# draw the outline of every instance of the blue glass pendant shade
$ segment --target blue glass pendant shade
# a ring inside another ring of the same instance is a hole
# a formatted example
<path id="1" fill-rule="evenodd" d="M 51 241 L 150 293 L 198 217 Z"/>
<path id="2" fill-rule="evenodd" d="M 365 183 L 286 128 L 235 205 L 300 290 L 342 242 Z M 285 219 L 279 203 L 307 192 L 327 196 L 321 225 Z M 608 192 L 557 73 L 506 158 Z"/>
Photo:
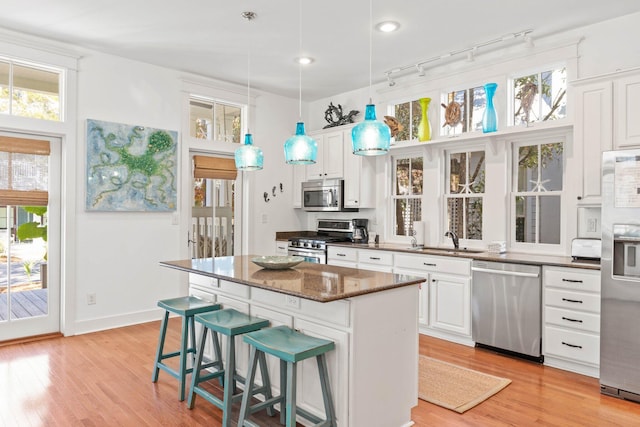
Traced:
<path id="1" fill-rule="evenodd" d="M 365 112 L 365 120 L 353 127 L 352 132 L 352 143 L 353 153 L 357 155 L 369 156 L 384 155 L 389 151 L 391 136 L 389 127 L 382 122 L 376 120 L 375 104 L 367 104 Z"/>
<path id="2" fill-rule="evenodd" d="M 317 142 L 312 138 L 306 135 L 303 121 L 296 124 L 296 134 L 285 141 L 284 148 L 285 160 L 287 164 L 315 164 L 317 157 Z"/>
<path id="3" fill-rule="evenodd" d="M 497 114 L 494 106 L 493 99 L 497 87 L 497 83 L 488 83 L 484 85 L 486 97 L 486 107 L 482 119 L 482 127 L 483 133 L 493 132 L 497 131 Z"/>
<path id="4" fill-rule="evenodd" d="M 263 169 L 264 157 L 261 149 L 253 145 L 253 141 L 252 134 L 246 133 L 245 138 L 244 145 L 243 145 L 235 150 L 235 165 L 238 170 L 251 171 L 259 170 Z"/>

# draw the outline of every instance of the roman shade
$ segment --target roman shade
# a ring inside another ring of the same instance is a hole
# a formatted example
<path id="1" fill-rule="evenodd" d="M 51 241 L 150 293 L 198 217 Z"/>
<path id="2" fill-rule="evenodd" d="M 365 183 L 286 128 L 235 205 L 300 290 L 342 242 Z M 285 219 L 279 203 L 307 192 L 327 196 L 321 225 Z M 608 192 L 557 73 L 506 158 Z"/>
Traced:
<path id="1" fill-rule="evenodd" d="M 237 175 L 237 170 L 235 166 L 235 162 L 233 158 L 227 158 L 204 156 L 194 155 L 194 178 L 216 179 L 235 180 Z"/>
<path id="2" fill-rule="evenodd" d="M 48 168 L 50 149 L 49 141 L 0 136 L 0 206 L 48 206 Z"/>

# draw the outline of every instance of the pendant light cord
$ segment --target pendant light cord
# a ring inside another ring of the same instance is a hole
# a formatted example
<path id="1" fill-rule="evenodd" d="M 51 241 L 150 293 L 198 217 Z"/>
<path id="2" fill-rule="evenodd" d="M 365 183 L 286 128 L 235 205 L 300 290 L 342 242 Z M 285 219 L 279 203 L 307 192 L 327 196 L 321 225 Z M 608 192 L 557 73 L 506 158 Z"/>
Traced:
<path id="1" fill-rule="evenodd" d="M 369 0 L 369 57 L 369 104 L 372 104 L 372 24 L 373 20 L 372 15 L 372 1 L 374 0 Z"/>
<path id="2" fill-rule="evenodd" d="M 299 56 L 298 60 L 299 74 L 299 121 L 302 122 L 302 100 L 301 102 L 302 96 L 302 65 L 300 59 L 302 56 L 302 0 L 300 0 L 299 3 Z"/>
<path id="3" fill-rule="evenodd" d="M 247 116 L 247 133 L 250 134 L 250 108 L 251 103 L 250 98 L 250 57 L 250 49 L 248 50 L 247 63 Z"/>

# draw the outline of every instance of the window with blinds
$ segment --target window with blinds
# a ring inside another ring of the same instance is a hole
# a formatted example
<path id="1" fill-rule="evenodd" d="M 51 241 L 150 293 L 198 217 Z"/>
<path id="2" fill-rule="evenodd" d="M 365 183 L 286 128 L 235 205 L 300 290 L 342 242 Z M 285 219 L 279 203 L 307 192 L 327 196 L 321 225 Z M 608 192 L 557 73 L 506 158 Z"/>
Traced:
<path id="1" fill-rule="evenodd" d="M 0 206 L 48 206 L 48 174 L 50 147 L 49 141 L 17 138 L 0 136 Z"/>

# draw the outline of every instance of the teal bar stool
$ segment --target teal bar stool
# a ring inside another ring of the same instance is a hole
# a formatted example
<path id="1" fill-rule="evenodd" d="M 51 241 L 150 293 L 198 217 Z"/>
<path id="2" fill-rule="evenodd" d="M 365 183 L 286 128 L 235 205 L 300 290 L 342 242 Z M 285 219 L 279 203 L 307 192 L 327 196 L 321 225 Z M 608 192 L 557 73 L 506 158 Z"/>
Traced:
<path id="1" fill-rule="evenodd" d="M 230 425 L 231 410 L 233 402 L 241 400 L 243 396 L 250 398 L 256 394 L 264 394 L 266 402 L 271 400 L 271 387 L 267 371 L 266 359 L 264 355 L 259 359 L 262 376 L 262 387 L 255 388 L 253 382 L 251 388 L 245 385 L 244 392 L 237 393 L 236 386 L 237 381 L 245 383 L 245 379 L 236 373 L 235 352 L 235 336 L 258 330 L 269 326 L 268 320 L 250 316 L 233 309 L 225 309 L 195 316 L 195 321 L 203 325 L 203 329 L 200 344 L 196 357 L 196 362 L 192 379 L 191 388 L 188 400 L 188 408 L 193 409 L 196 395 L 199 395 L 209 402 L 215 405 L 223 411 L 222 427 L 226 427 Z M 224 367 L 219 354 L 216 355 L 217 359 L 213 364 L 219 365 L 217 371 L 202 374 L 202 370 L 210 367 L 213 363 L 203 363 L 203 354 L 208 331 L 211 331 L 215 347 L 219 333 L 228 337 L 226 351 L 226 367 Z M 203 388 L 200 384 L 215 378 L 223 378 L 222 383 L 224 387 L 222 400 Z M 273 403 L 267 410 L 268 415 L 274 415 Z"/>
<path id="2" fill-rule="evenodd" d="M 185 391 L 186 375 L 192 372 L 192 368 L 187 368 L 187 354 L 192 353 L 192 364 L 195 360 L 195 349 L 196 345 L 194 323 L 194 315 L 201 313 L 215 311 L 222 307 L 218 304 L 212 303 L 193 296 L 188 296 L 158 301 L 158 306 L 165 310 L 165 314 L 161 323 L 160 333 L 152 377 L 152 382 L 157 382 L 160 368 L 179 380 L 179 398 L 182 402 L 185 398 Z M 181 345 L 180 350 L 168 353 L 164 353 L 164 348 L 169 316 L 170 312 L 182 317 Z M 179 367 L 178 371 L 166 365 L 164 360 L 178 356 L 180 357 Z M 188 345 L 189 336 L 190 334 L 192 346 Z"/>
<path id="3" fill-rule="evenodd" d="M 280 380 L 281 394 L 257 405 L 250 406 L 248 396 L 243 396 L 238 426 L 243 427 L 256 427 L 258 425 L 246 419 L 250 414 L 259 410 L 265 406 L 280 403 L 280 423 L 290 427 L 296 427 L 296 413 L 313 422 L 315 427 L 336 426 L 335 411 L 329 383 L 329 379 L 326 359 L 326 353 L 334 349 L 335 345 L 333 341 L 316 338 L 301 333 L 285 326 L 279 326 L 245 334 L 243 340 L 251 346 L 246 388 L 251 388 L 254 381 L 257 359 L 267 353 L 280 359 Z M 296 376 L 297 362 L 316 356 L 325 410 L 325 421 L 301 408 L 296 408 Z"/>

